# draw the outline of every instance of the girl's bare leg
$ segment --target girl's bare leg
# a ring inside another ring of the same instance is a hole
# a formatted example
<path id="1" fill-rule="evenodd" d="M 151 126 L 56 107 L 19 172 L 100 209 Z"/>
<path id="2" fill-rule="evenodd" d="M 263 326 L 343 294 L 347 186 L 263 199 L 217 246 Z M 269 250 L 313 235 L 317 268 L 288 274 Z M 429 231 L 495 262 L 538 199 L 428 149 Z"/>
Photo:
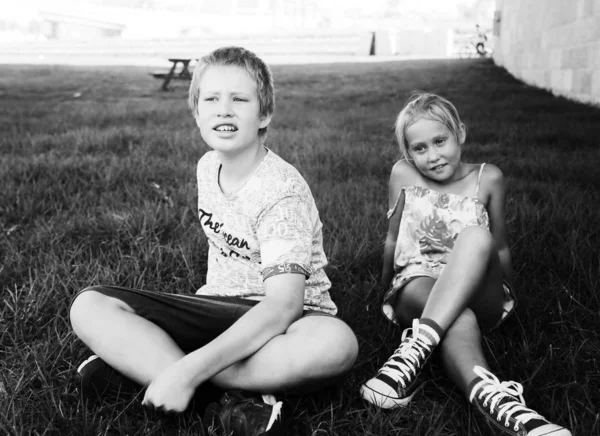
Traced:
<path id="1" fill-rule="evenodd" d="M 440 345 L 442 361 L 445 369 L 449 377 L 464 395 L 468 396 L 468 386 L 476 376 L 472 369 L 477 365 L 489 370 L 489 366 L 484 356 L 482 346 L 482 335 L 475 314 L 471 309 L 467 308 L 458 317 L 447 332 L 444 339 Z"/>
<path id="2" fill-rule="evenodd" d="M 519 433 L 542 435 L 571 436 L 571 432 L 562 426 L 550 422 L 526 406 L 517 392 L 513 395 L 490 371 L 481 346 L 481 330 L 493 327 L 501 317 L 503 296 L 501 268 L 492 236 L 483 229 L 467 228 L 458 236 L 452 256 L 438 281 L 428 278 L 418 278 L 407 284 L 398 297 L 395 308 L 397 316 L 403 324 L 408 324 L 415 318 L 427 318 L 436 322 L 446 334 L 440 345 L 443 363 L 449 376 L 491 428 L 506 425 L 507 415 L 511 416 L 511 426 L 518 427 Z M 501 418 L 493 406 L 496 400 L 508 397 L 514 406 Z M 490 395 L 494 396 L 495 400 L 489 401 Z M 479 396 L 486 391 L 485 397 Z"/>
<path id="3" fill-rule="evenodd" d="M 403 325 L 410 325 L 413 318 L 427 318 L 436 322 L 445 333 L 441 346 L 442 359 L 449 376 L 461 391 L 466 394 L 468 385 L 475 377 L 472 368 L 477 365 L 489 369 L 481 344 L 481 330 L 493 327 L 499 319 L 502 313 L 503 292 L 502 287 L 502 272 L 493 237 L 488 230 L 478 227 L 468 227 L 459 234 L 447 265 L 438 280 L 426 277 L 417 278 L 407 284 L 401 292 L 396 303 L 396 314 Z"/>
<path id="4" fill-rule="evenodd" d="M 466 396 L 467 385 L 476 377 L 472 370 L 475 365 L 490 369 L 483 353 L 481 342 L 481 331 L 474 311 L 469 308 L 465 308 L 446 332 L 440 347 L 442 360 L 447 373 L 450 378 Z M 423 276 L 408 283 L 399 296 L 396 306 L 396 313 L 399 320 L 403 325 L 410 325 L 413 319 L 421 317 L 435 280 Z"/>
<path id="5" fill-rule="evenodd" d="M 458 236 L 448 262 L 439 278 L 434 284 L 421 316 L 435 321 L 446 332 L 463 310 L 467 307 L 471 307 L 477 315 L 477 319 L 483 328 L 490 328 L 501 318 L 503 307 L 502 272 L 493 236 L 488 230 L 475 226 L 471 226 L 464 229 Z"/>

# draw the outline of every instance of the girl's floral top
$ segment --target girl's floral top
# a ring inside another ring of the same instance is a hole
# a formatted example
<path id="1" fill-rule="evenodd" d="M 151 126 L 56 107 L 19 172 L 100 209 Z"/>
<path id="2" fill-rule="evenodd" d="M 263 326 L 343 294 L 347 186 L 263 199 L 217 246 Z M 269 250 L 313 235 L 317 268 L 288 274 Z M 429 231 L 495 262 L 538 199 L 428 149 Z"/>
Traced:
<path id="1" fill-rule="evenodd" d="M 416 186 L 402 188 L 405 196 L 405 204 L 403 209 L 394 258 L 394 266 L 397 273 L 393 282 L 393 288 L 399 287 L 410 278 L 417 276 L 428 276 L 438 278 L 454 246 L 454 242 L 459 234 L 465 227 L 475 225 L 489 229 L 489 217 L 484 205 L 475 197 L 467 197 L 460 195 L 435 191 L 430 189 Z M 393 209 L 387 214 L 391 216 Z"/>

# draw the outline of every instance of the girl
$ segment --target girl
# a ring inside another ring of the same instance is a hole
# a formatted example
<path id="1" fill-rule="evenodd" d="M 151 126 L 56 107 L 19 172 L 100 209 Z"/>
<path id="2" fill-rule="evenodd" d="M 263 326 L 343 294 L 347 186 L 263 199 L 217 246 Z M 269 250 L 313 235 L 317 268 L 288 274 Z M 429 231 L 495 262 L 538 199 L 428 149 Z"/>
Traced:
<path id="1" fill-rule="evenodd" d="M 439 344 L 444 365 L 450 377 L 497 435 L 542 436 L 571 436 L 567 429 L 551 423 L 525 405 L 522 395 L 522 386 L 515 382 L 502 382 L 490 372 L 481 347 L 481 332 L 497 326 L 514 308 L 516 302 L 508 285 L 511 277 L 511 264 L 504 223 L 505 186 L 502 172 L 493 165 L 464 163 L 461 159 L 461 148 L 467 134 L 455 107 L 444 98 L 431 94 L 420 94 L 412 97 L 396 119 L 396 134 L 403 158 L 393 166 L 389 184 L 389 228 L 385 245 L 382 277 L 384 289 L 389 289 L 384 298 L 383 312 L 389 319 L 412 327 L 403 332 L 401 344 L 376 375 L 361 387 L 361 395 L 365 400 L 386 409 L 407 405 L 420 387 L 419 374 L 435 347 Z"/>

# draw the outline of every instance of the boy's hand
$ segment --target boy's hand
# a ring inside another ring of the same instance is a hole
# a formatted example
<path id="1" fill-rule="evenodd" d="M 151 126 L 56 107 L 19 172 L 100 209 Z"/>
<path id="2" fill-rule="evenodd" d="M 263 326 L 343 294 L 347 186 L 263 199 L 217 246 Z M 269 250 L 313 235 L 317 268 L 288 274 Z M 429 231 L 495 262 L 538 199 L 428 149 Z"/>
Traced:
<path id="1" fill-rule="evenodd" d="M 176 362 L 163 371 L 158 377 L 152 381 L 146 390 L 142 404 L 147 407 L 166 413 L 181 413 L 187 408 L 195 391 L 195 386 L 182 370 Z"/>

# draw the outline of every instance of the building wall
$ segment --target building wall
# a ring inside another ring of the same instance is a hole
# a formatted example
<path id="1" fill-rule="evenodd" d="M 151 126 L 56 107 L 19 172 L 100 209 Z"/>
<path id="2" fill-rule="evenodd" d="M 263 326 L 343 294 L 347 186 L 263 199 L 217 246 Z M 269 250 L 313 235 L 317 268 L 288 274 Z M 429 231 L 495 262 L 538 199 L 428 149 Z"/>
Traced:
<path id="1" fill-rule="evenodd" d="M 600 0 L 496 0 L 496 10 L 494 28 L 494 61 L 508 70 L 511 74 L 529 84 L 548 89 L 557 94 L 582 101 L 600 103 Z"/>

